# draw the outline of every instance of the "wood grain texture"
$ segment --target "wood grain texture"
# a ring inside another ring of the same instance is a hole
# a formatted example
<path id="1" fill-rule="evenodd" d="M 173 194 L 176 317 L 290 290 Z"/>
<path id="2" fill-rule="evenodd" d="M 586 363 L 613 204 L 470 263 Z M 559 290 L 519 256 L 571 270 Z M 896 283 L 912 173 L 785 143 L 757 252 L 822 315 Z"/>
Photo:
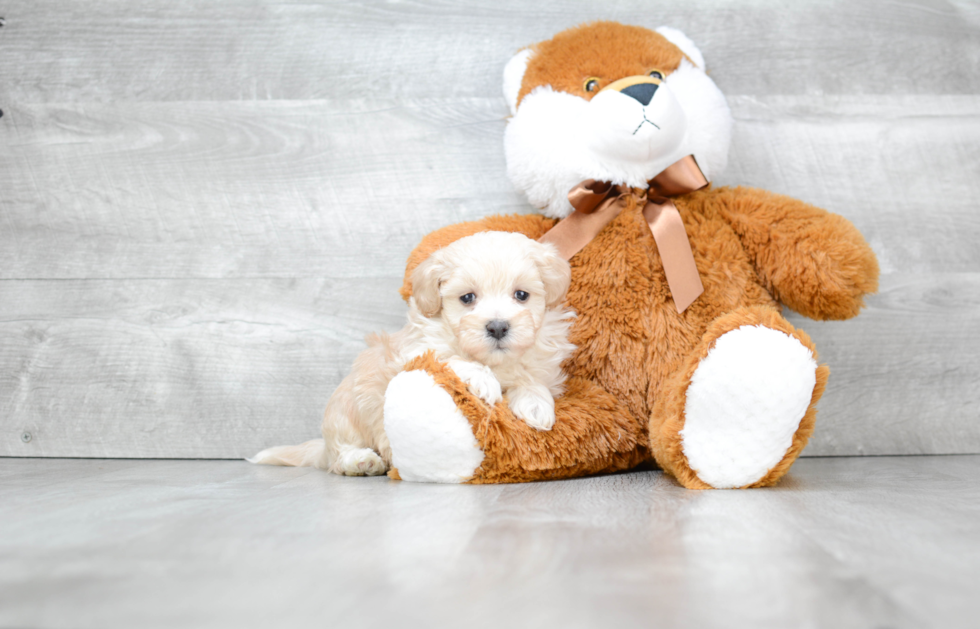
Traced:
<path id="1" fill-rule="evenodd" d="M 12 108 L 0 122 L 0 136 L 8 139 L 12 150 L 0 155 L 0 188 L 8 191 L 1 202 L 0 273 L 4 278 L 253 277 L 400 277 L 408 254 L 425 233 L 447 224 L 501 212 L 529 211 L 506 178 L 502 146 L 505 107 L 500 99 L 395 101 L 371 101 L 240 103 L 166 103 Z"/>
<path id="2" fill-rule="evenodd" d="M 0 126 L 0 139 L 7 139 L 11 150 L 0 155 L 0 258 L 0 278 L 257 277 L 394 277 L 402 274 L 406 256 L 423 235 L 444 225 L 497 213 L 531 211 L 506 177 L 502 146 L 507 106 L 497 98 L 396 101 L 165 103 L 110 105 L 48 105 L 9 109 Z M 885 272 L 971 272 L 980 269 L 980 221 L 975 202 L 980 192 L 980 96 L 888 97 L 734 97 L 730 98 L 737 124 L 730 165 L 715 183 L 751 185 L 801 198 L 849 217 L 861 229 L 877 252 Z M 913 217 L 928 217 L 928 229 Z"/>
<path id="3" fill-rule="evenodd" d="M 396 294 L 401 279 L 359 280 L 97 280 L 0 282 L 0 363 L 9 366 L 0 375 L 0 456 L 60 456 L 241 458 L 273 444 L 298 442 L 316 436 L 324 404 L 364 345 L 362 337 L 375 330 L 396 330 L 403 325 L 405 307 Z M 791 321 L 811 334 L 833 373 L 806 456 L 980 451 L 977 411 L 980 406 L 980 274 L 949 274 L 944 276 L 888 275 L 869 309 L 854 321 L 816 323 L 791 314 Z"/>
<path id="4" fill-rule="evenodd" d="M 57 0 L 9 3 L 0 12 L 0 262 L 0 456 L 237 457 L 316 434 L 321 408 L 371 330 L 400 328 L 404 307 L 395 294 L 407 254 L 424 234 L 443 225 L 497 213 L 532 211 L 507 180 L 501 144 L 507 110 L 499 91 L 502 66 L 516 49 L 583 20 L 601 18 L 683 28 L 702 48 L 713 77 L 728 95 L 737 122 L 728 169 L 715 183 L 759 186 L 818 204 L 853 219 L 880 257 L 884 288 L 858 320 L 840 323 L 792 322 L 810 332 L 833 372 L 808 454 L 980 452 L 980 247 L 980 83 L 980 7 L 968 2 L 725 3 L 628 1 L 615 3 L 436 2 L 110 1 L 84 5 Z"/>
<path id="5" fill-rule="evenodd" d="M 980 360 L 980 273 L 943 274 L 893 274 L 884 276 L 880 292 L 858 318 L 843 322 L 814 322 L 790 312 L 790 322 L 808 332 L 816 344 L 821 360 L 831 366 L 830 384 L 820 404 L 815 432 L 803 455 L 974 453 L 980 451 Z"/>
<path id="6" fill-rule="evenodd" d="M 401 280 L 172 280 L 0 282 L 0 363 L 9 366 L 0 375 L 0 456 L 199 457 L 214 458 L 247 456 L 277 439 L 300 441 L 316 435 L 325 402 L 364 346 L 364 335 L 382 329 L 398 330 L 404 323 L 404 307 L 397 292 Z"/>
<path id="7" fill-rule="evenodd" d="M 333 98 L 342 93 L 372 98 L 416 98 L 439 94 L 449 97 L 499 97 L 502 64 L 517 50 L 586 20 L 609 19 L 649 26 L 671 25 L 688 33 L 700 45 L 721 89 L 728 94 L 975 94 L 980 10 L 974 2 L 925 0 L 884 4 L 872 1 L 797 2 L 791 5 L 775 2 L 632 0 L 604 4 L 586 0 L 529 3 L 521 0 L 300 2 L 245 0 L 163 2 L 159 0 L 115 0 L 83 5 L 63 0 L 35 0 L 7 5 L 3 33 L 4 64 L 0 70 L 0 93 L 16 103 L 59 102 L 286 100 Z"/>
<path id="8" fill-rule="evenodd" d="M 732 100 L 736 123 L 729 166 L 718 182 L 755 186 L 794 196 L 849 218 L 860 229 L 875 250 L 884 273 L 977 272 L 980 268 L 980 213 L 976 212 L 980 191 L 980 96 L 940 96 L 925 98 L 902 96 L 777 97 L 757 98 L 737 95 Z"/>
<path id="9" fill-rule="evenodd" d="M 0 459 L 0 627 L 202 627 L 356 626 L 371 629 L 398 627 L 642 627 L 865 628 L 869 627 L 967 629 L 975 626 L 980 607 L 975 591 L 980 574 L 980 456 L 801 459 L 778 489 L 691 493 L 654 471 L 517 486 L 454 486 L 399 483 L 383 478 L 345 478 L 310 469 L 255 467 L 242 462 Z"/>

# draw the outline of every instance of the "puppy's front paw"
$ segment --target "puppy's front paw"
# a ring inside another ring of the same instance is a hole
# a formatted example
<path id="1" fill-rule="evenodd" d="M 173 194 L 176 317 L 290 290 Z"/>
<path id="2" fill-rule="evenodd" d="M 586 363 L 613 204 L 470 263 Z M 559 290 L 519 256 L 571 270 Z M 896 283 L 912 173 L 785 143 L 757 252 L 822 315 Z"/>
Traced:
<path id="1" fill-rule="evenodd" d="M 523 420 L 529 426 L 538 430 L 546 431 L 551 429 L 555 422 L 554 398 L 545 387 L 516 387 L 508 391 L 508 404 L 515 417 Z"/>
<path id="2" fill-rule="evenodd" d="M 375 476 L 384 474 L 387 470 L 387 466 L 382 458 L 373 450 L 369 448 L 355 448 L 341 453 L 337 461 L 337 473 L 349 476 Z"/>
<path id="3" fill-rule="evenodd" d="M 484 401 L 489 405 L 493 406 L 502 399 L 502 392 L 500 384 L 490 368 L 484 365 L 457 359 L 450 359 L 448 365 L 467 386 L 470 392 Z"/>

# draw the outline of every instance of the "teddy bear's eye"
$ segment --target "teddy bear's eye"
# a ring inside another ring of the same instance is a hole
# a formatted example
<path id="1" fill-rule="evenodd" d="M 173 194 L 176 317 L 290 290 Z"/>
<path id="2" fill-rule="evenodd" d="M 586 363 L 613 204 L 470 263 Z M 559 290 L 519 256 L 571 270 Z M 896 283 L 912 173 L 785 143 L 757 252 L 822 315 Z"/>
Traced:
<path id="1" fill-rule="evenodd" d="M 594 92 L 598 90 L 599 85 L 599 81 L 597 77 L 590 77 L 584 82 L 583 87 L 586 92 Z"/>
<path id="2" fill-rule="evenodd" d="M 664 74 L 660 71 L 655 69 L 648 72 L 648 76 L 655 79 L 662 80 L 664 79 Z"/>
<path id="3" fill-rule="evenodd" d="M 475 300 L 476 296 L 474 293 L 468 293 L 463 295 L 459 298 L 462 303 L 466 305 L 470 304 Z"/>

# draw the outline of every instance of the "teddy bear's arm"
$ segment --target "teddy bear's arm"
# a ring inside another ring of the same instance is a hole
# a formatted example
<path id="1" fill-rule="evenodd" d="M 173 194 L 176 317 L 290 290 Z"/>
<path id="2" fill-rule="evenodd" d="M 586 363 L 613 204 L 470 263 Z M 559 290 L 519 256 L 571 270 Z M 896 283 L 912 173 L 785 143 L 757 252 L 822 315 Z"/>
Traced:
<path id="1" fill-rule="evenodd" d="M 722 188 L 716 191 L 722 214 L 734 229 L 767 288 L 775 298 L 805 316 L 819 320 L 852 318 L 864 307 L 863 296 L 877 291 L 879 267 L 874 253 L 861 234 L 848 219 L 795 199 L 758 189 L 738 187 L 733 189 Z"/>
<path id="2" fill-rule="evenodd" d="M 495 215 L 477 221 L 465 222 L 441 228 L 425 236 L 408 257 L 403 285 L 399 292 L 406 302 L 412 294 L 411 277 L 413 270 L 434 252 L 460 239 L 480 232 L 491 231 L 519 232 L 532 239 L 538 239 L 552 227 L 556 221 L 539 215 Z"/>

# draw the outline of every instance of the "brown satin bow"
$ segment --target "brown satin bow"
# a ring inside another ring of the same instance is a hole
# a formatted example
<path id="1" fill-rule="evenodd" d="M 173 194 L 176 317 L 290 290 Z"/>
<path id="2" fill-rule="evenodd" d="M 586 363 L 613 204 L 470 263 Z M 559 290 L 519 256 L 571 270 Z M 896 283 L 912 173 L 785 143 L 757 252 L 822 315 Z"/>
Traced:
<path id="1" fill-rule="evenodd" d="M 693 157 L 688 156 L 676 162 L 648 182 L 643 214 L 648 223 L 660 253 L 667 281 L 678 312 L 682 312 L 704 291 L 683 222 L 674 203 L 667 197 L 694 191 L 705 187 L 708 183 Z M 622 210 L 633 191 L 626 186 L 615 186 L 606 181 L 585 180 L 573 188 L 567 196 L 575 211 L 552 228 L 538 240 L 554 244 L 565 259 L 570 259 L 583 248 Z"/>

